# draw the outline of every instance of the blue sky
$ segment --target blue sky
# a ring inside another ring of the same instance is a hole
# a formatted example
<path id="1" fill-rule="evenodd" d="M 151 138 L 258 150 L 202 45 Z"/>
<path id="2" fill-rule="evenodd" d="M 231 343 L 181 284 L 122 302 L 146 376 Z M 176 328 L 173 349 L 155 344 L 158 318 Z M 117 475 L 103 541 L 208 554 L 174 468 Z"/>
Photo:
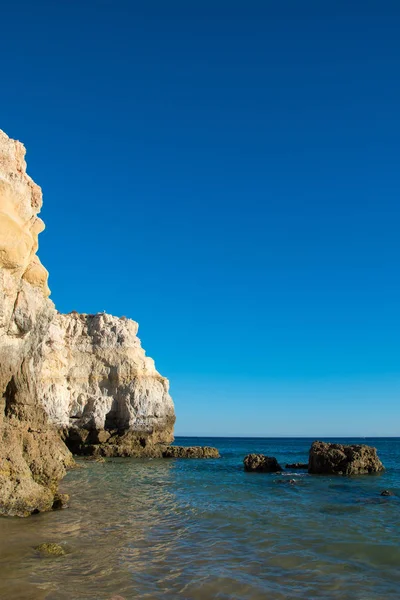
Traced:
<path id="1" fill-rule="evenodd" d="M 177 412 L 176 434 L 307 435 L 400 435 L 399 159 L 400 153 L 400 3 L 394 2 L 228 1 L 115 1 L 21 2 L 2 7 L 0 128 L 26 144 L 29 173 L 43 187 L 45 204 L 42 213 L 48 229 L 40 237 L 40 257 L 50 272 L 51 295 L 60 311 L 107 312 L 137 319 L 143 344 L 163 374 L 169 377 Z"/>

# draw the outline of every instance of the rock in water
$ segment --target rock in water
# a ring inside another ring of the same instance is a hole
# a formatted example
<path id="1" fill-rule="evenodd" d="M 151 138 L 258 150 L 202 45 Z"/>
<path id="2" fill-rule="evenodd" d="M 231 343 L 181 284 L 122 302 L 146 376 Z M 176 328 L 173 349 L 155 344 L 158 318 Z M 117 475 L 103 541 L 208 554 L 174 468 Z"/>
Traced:
<path id="1" fill-rule="evenodd" d="M 384 470 L 384 467 L 377 455 L 376 449 L 367 445 L 346 445 L 314 441 L 311 447 L 309 455 L 309 473 L 320 474 L 328 474 L 351 475 L 376 473 Z"/>
<path id="2" fill-rule="evenodd" d="M 262 454 L 248 454 L 244 459 L 244 467 L 245 471 L 268 472 L 277 472 L 282 471 L 282 468 L 277 461 L 276 457 L 268 457 Z"/>
<path id="3" fill-rule="evenodd" d="M 219 458 L 220 456 L 219 452 L 216 448 L 210 447 L 201 447 L 197 446 L 189 447 L 174 446 L 170 446 L 163 450 L 162 454 L 163 458 Z"/>
<path id="4" fill-rule="evenodd" d="M 308 463 L 294 463 L 290 464 L 286 464 L 286 469 L 298 469 L 302 470 L 304 469 L 308 469 Z"/>
<path id="5" fill-rule="evenodd" d="M 68 508 L 69 496 L 70 495 L 64 494 L 56 493 L 54 497 L 53 502 L 52 509 L 55 510 L 62 510 L 60 509 Z"/>
<path id="6" fill-rule="evenodd" d="M 64 548 L 60 545 L 55 543 L 43 543 L 35 547 L 35 550 L 41 553 L 42 554 L 49 556 L 62 556 L 66 554 L 66 552 Z"/>
<path id="7" fill-rule="evenodd" d="M 396 495 L 391 491 L 389 490 L 383 490 L 380 495 L 383 496 L 388 497 Z"/>
<path id="8" fill-rule="evenodd" d="M 25 147 L 0 131 L 0 456 L 0 514 L 24 516 L 60 505 L 59 499 L 55 498 L 58 482 L 75 462 L 63 439 L 76 453 L 112 456 L 161 456 L 162 448 L 173 440 L 174 406 L 168 392 L 168 381 L 157 372 L 153 361 L 145 355 L 137 335 L 138 324 L 126 318 L 119 319 L 103 313 L 92 315 L 73 313 L 62 315 L 55 310 L 47 283 L 48 274 L 36 254 L 38 247 L 38 235 L 45 227 L 38 215 L 42 205 L 42 191 L 26 173 Z"/>
<path id="9" fill-rule="evenodd" d="M 92 455 L 88 455 L 90 456 L 85 456 L 83 460 L 90 462 L 105 463 L 106 461 L 104 457 L 100 456 Z"/>

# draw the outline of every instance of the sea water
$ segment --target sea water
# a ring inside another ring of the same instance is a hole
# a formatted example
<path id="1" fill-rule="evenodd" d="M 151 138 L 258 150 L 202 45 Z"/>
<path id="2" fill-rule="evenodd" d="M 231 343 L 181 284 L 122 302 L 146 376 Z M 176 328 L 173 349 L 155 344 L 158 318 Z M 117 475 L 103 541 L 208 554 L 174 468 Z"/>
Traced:
<path id="1" fill-rule="evenodd" d="M 242 462 L 246 453 L 259 452 L 276 457 L 281 464 L 306 461 L 312 439 L 177 438 L 178 445 L 212 445 L 220 449 L 221 459 L 185 460 L 111 459 L 103 463 L 80 462 L 84 468 L 71 471 L 62 483 L 60 490 L 71 495 L 70 507 L 65 510 L 32 516 L 28 519 L 0 518 L 0 598 L 6 600 L 108 600 L 117 595 L 125 599 L 173 600 L 241 599 L 245 600 L 322 599 L 360 600 L 400 598 L 400 439 L 358 439 L 333 441 L 365 443 L 375 446 L 387 470 L 381 475 L 350 477 L 309 475 L 303 471 L 288 470 L 281 474 L 245 473 Z M 63 545 L 67 553 L 60 557 L 42 557 L 33 548 L 44 541 Z M 393 490 L 395 497 L 381 497 L 383 489 Z"/>

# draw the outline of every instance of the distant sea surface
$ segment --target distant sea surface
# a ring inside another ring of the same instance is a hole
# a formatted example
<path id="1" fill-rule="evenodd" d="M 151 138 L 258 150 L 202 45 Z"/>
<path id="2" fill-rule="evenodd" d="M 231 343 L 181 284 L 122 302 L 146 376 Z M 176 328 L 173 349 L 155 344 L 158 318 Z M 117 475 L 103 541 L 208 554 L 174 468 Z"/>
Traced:
<path id="1" fill-rule="evenodd" d="M 353 477 L 311 476 L 304 472 L 288 471 L 281 475 L 243 472 L 242 459 L 249 452 L 261 452 L 274 457 L 282 464 L 306 461 L 312 439 L 176 438 L 177 445 L 211 445 L 219 448 L 222 458 L 217 460 L 185 460 L 113 459 L 103 463 L 81 462 L 84 468 L 70 472 L 62 483 L 60 490 L 71 495 L 70 508 L 25 519 L 0 519 L 0 598 L 6 600 L 108 600 L 117 595 L 125 599 L 201 600 L 214 599 L 268 600 L 305 599 L 375 600 L 400 598 L 400 439 L 336 439 L 331 441 L 366 443 L 375 446 L 387 470 L 382 475 Z M 63 545 L 68 553 L 60 558 L 43 558 L 33 548 L 43 542 L 55 542 Z M 397 496 L 381 498 L 380 491 L 390 488 Z"/>

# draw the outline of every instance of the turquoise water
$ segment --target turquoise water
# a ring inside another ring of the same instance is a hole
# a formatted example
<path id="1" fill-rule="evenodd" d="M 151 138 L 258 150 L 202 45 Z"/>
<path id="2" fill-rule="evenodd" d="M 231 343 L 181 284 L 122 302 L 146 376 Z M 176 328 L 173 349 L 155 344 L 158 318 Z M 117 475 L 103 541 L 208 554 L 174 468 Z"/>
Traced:
<path id="1" fill-rule="evenodd" d="M 300 439 L 177 438 L 176 443 L 182 445 L 212 445 L 219 448 L 222 458 L 217 460 L 160 460 L 114 459 L 104 464 L 82 462 L 83 468 L 68 473 L 61 490 L 72 495 L 70 509 L 34 516 L 28 519 L 0 519 L 0 598 L 10 600 L 108 600 L 117 595 L 127 600 L 139 598 L 205 600 L 209 598 L 258 600 L 315 599 L 363 600 L 400 597 L 400 439 L 379 439 L 347 440 L 374 445 L 387 469 L 383 475 L 353 477 L 311 476 L 303 472 L 287 472 L 282 475 L 245 473 L 242 466 L 243 457 L 250 452 L 260 452 L 277 457 L 280 463 L 305 461 L 312 440 Z M 68 552 L 63 558 L 45 558 L 38 556 L 33 547 L 42 542 L 62 543 Z M 391 489 L 397 496 L 387 498 L 379 496 L 382 489 Z M 296 479 L 296 484 L 288 484 L 288 479 Z"/>

